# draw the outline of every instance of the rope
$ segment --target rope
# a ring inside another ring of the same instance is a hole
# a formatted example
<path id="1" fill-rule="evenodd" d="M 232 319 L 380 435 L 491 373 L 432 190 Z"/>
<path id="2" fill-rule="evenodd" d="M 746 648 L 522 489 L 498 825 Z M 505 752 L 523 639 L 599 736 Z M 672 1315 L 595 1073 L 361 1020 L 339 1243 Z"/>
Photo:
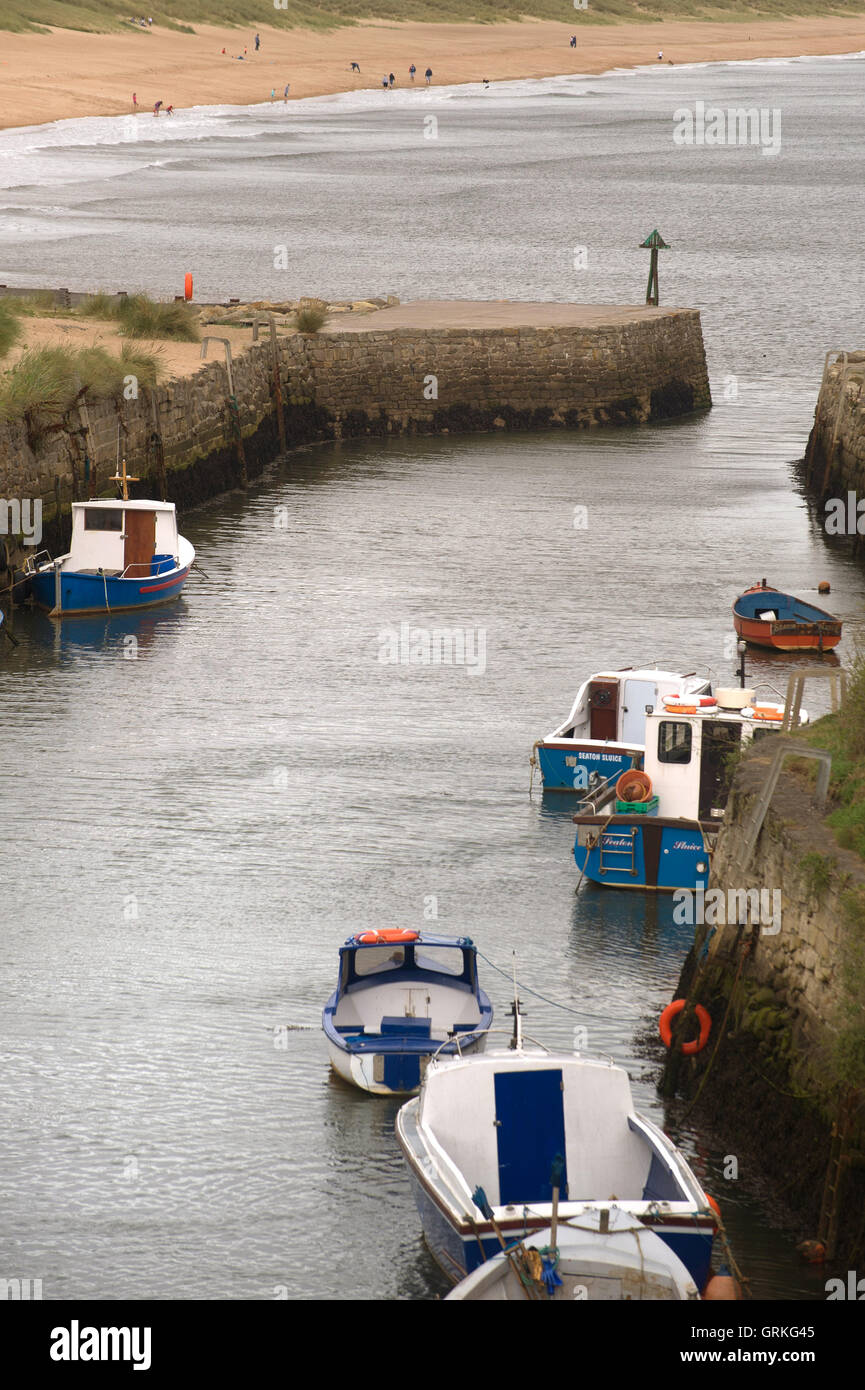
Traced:
<path id="1" fill-rule="evenodd" d="M 520 981 L 519 985 L 520 991 L 530 994 L 548 1004 L 572 1015 L 579 1018 L 585 1017 L 598 1019 L 605 1022 L 609 1021 L 609 1016 L 591 1013 L 584 1010 L 577 1010 L 551 999 L 537 991 L 530 988 Z M 478 948 L 477 953 L 488 965 L 512 984 L 512 975 L 508 972 L 503 970 L 494 963 Z"/>
<path id="2" fill-rule="evenodd" d="M 104 590 L 106 611 L 110 613 L 110 607 L 108 602 L 107 589 L 107 582 L 104 569 L 99 572 L 102 573 Z"/>
<path id="3" fill-rule="evenodd" d="M 533 779 L 535 767 L 538 765 L 535 755 L 541 741 L 536 741 L 532 749 L 532 754 L 530 760 L 530 766 L 531 768 L 530 777 L 529 793 L 530 799 L 532 795 Z"/>
<path id="4" fill-rule="evenodd" d="M 750 940 L 747 941 L 746 948 L 740 955 L 739 962 L 733 984 L 728 997 L 727 1007 L 717 1034 L 717 1040 L 711 1057 L 694 1096 L 681 1118 L 685 1119 L 690 1114 L 697 1102 L 717 1056 L 724 1034 L 724 1029 L 728 1020 L 740 975 L 744 962 L 750 953 Z"/>

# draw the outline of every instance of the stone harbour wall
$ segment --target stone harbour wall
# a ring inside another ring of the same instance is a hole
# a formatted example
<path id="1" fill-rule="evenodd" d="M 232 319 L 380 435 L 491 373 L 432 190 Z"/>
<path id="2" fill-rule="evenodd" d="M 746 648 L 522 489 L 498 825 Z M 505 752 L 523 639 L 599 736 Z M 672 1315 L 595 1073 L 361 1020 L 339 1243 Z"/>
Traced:
<path id="1" fill-rule="evenodd" d="M 699 313 L 695 310 L 590 306 L 462 305 L 450 325 L 447 305 L 431 307 L 446 326 L 432 326 L 421 316 L 413 326 L 385 326 L 386 315 L 412 310 L 410 305 L 368 316 L 365 325 L 340 321 L 316 334 L 286 333 L 277 339 L 287 445 L 355 436 L 516 428 L 587 427 L 661 420 L 708 408 L 711 404 Z M 42 498 L 46 518 L 73 498 L 112 493 L 110 479 L 123 455 L 129 472 L 141 478 L 136 495 L 162 495 L 181 503 L 193 503 L 243 482 L 236 428 L 243 437 L 247 478 L 254 478 L 279 449 L 271 343 L 267 339 L 251 345 L 232 361 L 236 413 L 232 411 L 226 364 L 214 359 L 194 374 L 139 393 L 134 400 L 97 401 L 48 430 L 26 421 L 0 422 L 0 499 Z M 486 324 L 484 313 L 516 321 Z M 532 311 L 538 310 L 539 326 L 531 325 Z"/>
<path id="2" fill-rule="evenodd" d="M 850 489 L 865 498 L 865 351 L 828 353 L 815 413 L 815 421 L 809 439 L 805 457 L 806 480 L 810 488 L 822 498 L 833 496 L 844 498 Z"/>

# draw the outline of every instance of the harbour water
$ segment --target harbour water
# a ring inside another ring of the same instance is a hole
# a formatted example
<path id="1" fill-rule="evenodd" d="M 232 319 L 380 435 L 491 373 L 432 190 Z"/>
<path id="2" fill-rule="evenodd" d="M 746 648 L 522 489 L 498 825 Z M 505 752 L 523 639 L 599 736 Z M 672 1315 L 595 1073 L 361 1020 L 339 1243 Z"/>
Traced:
<path id="1" fill-rule="evenodd" d="M 472 935 L 487 959 L 482 979 L 503 1021 L 515 954 L 531 1033 L 566 1048 L 584 1024 L 589 1046 L 628 1065 L 639 1108 L 670 1128 L 718 1201 L 756 1295 L 778 1299 L 823 1297 L 826 1273 L 799 1266 L 776 1203 L 784 1183 L 741 1164 L 738 1182 L 723 1179 L 725 1144 L 659 1104 L 651 1036 L 690 942 L 667 900 L 576 886 L 568 802 L 528 792 L 530 746 L 566 713 L 578 682 L 593 669 L 654 661 L 732 678 L 730 601 L 760 576 L 805 596 L 828 578 L 848 660 L 862 626 L 865 577 L 807 509 L 790 464 L 803 453 L 826 348 L 858 345 L 864 164 L 850 125 L 865 62 L 822 61 L 650 72 L 438 94 L 439 141 L 424 141 L 408 99 L 395 94 L 188 117 L 214 130 L 159 126 L 160 150 L 82 143 L 29 157 L 30 178 L 56 159 L 56 182 L 6 189 L 21 226 L 0 241 L 5 281 L 167 291 L 166 264 L 196 271 L 201 295 L 397 294 L 640 301 L 647 267 L 634 247 L 655 224 L 674 248 L 661 256 L 661 300 L 701 306 L 717 406 L 708 416 L 647 430 L 362 442 L 306 449 L 280 460 L 248 497 L 224 497 L 182 520 L 204 568 L 168 611 L 63 623 L 19 610 L 0 672 L 4 728 L 1 1156 L 6 1192 L 2 1269 L 43 1281 L 45 1298 L 432 1298 L 446 1287 L 425 1252 L 393 1133 L 395 1106 L 348 1090 L 330 1077 L 319 1021 L 343 938 L 362 926 L 424 926 Z M 674 148 L 671 109 L 696 100 L 782 108 L 782 150 Z M 483 633 L 484 668 L 388 663 L 383 635 L 402 626 Z M 770 655 L 751 661 L 755 678 L 782 687 L 787 666 Z M 274 271 L 272 247 L 290 244 L 289 271 Z M 588 247 L 587 269 L 574 269 L 575 246 Z"/>

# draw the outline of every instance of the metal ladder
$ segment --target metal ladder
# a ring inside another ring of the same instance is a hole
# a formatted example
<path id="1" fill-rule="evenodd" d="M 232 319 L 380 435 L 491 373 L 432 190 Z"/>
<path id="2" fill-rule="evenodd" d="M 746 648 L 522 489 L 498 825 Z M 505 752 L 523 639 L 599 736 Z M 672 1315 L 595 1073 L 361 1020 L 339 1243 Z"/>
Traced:
<path id="1" fill-rule="evenodd" d="M 635 844 L 637 832 L 637 827 L 631 827 L 630 830 L 625 829 L 607 830 L 601 833 L 599 847 L 599 873 L 603 874 L 611 869 L 636 875 L 636 853 Z M 615 835 L 619 837 L 630 837 L 630 847 L 606 847 L 607 860 L 614 857 L 629 857 L 629 864 L 623 864 L 605 863 L 605 840 L 608 835 Z"/>

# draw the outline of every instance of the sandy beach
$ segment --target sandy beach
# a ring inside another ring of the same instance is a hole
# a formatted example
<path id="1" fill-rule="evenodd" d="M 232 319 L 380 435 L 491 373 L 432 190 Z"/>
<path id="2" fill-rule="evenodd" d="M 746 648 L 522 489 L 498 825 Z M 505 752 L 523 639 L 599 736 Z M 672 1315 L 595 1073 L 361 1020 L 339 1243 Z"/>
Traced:
<path id="1" fill-rule="evenodd" d="M 254 52 L 253 30 L 202 27 L 195 36 L 154 28 L 104 36 L 60 29 L 46 35 L 4 33 L 0 59 L 0 128 L 36 124 L 72 117 L 130 113 L 134 91 L 141 112 L 150 116 L 156 100 L 179 109 L 195 105 L 245 104 L 282 98 L 286 83 L 290 83 L 290 99 L 381 86 L 382 74 L 394 71 L 399 86 L 410 85 L 408 65 L 416 64 L 418 86 L 428 65 L 436 85 L 600 72 L 616 67 L 656 63 L 659 49 L 672 63 L 858 52 L 865 49 L 865 14 L 853 18 L 818 17 L 759 22 L 667 22 L 594 26 L 536 21 L 482 25 L 371 22 L 326 33 L 261 28 L 261 51 Z M 579 45 L 571 49 L 568 37 L 576 28 Z M 351 73 L 351 61 L 359 63 L 360 75 Z"/>

